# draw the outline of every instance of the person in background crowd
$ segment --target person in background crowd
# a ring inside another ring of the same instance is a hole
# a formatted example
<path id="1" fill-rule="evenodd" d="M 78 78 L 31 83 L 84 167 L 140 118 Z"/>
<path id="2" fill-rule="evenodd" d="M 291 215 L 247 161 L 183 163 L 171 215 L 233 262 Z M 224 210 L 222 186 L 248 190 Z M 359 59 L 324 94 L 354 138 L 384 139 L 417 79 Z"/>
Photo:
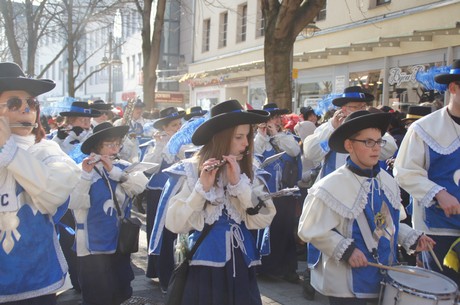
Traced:
<path id="1" fill-rule="evenodd" d="M 91 129 L 92 129 L 102 122 L 111 121 L 114 116 L 114 115 L 112 111 L 113 107 L 111 103 L 106 103 L 102 100 L 95 100 L 94 102 L 90 104 L 90 108 L 98 111 L 102 114 L 98 117 L 93 117 L 91 120 Z"/>
<path id="2" fill-rule="evenodd" d="M 265 122 L 269 113 L 259 110 L 245 110 L 237 100 L 229 100 L 216 105 L 211 110 L 211 118 L 199 126 L 192 138 L 193 145 L 203 146 L 193 158 L 185 160 L 166 170 L 170 176 L 171 188 L 167 189 L 161 203 L 166 203 L 165 227 L 175 233 L 190 233 L 191 247 L 207 226 L 212 226 L 208 234 L 203 240 L 191 261 L 186 281 L 182 304 L 187 305 L 218 304 L 262 305 L 256 277 L 255 266 L 260 264 L 260 255 L 250 229 L 262 229 L 268 226 L 276 212 L 272 201 L 269 199 L 262 201 L 256 199 L 267 193 L 264 184 L 256 173 L 253 164 L 253 124 Z"/>
<path id="3" fill-rule="evenodd" d="M 414 228 L 422 231 L 436 241 L 437 247 L 433 251 L 441 262 L 453 243 L 460 235 L 460 199 L 459 176 L 460 160 L 459 156 L 460 140 L 460 60 L 456 60 L 449 72 L 435 76 L 435 82 L 447 85 L 450 96 L 448 106 L 423 117 L 411 124 L 402 143 L 394 164 L 394 174 L 397 181 L 413 198 L 413 211 L 412 220 Z M 452 269 L 444 267 L 442 271 L 438 268 L 432 256 L 423 252 L 422 260 L 425 267 L 444 274 L 460 284 L 460 275 Z"/>
<path id="4" fill-rule="evenodd" d="M 366 305 L 369 298 L 376 301 L 381 289 L 382 274 L 378 268 L 368 265 L 369 262 L 391 265 L 397 262 L 397 248 L 399 243 L 409 251 L 427 250 L 429 246 L 434 245 L 434 241 L 430 238 L 404 224 L 398 222 L 406 216 L 400 202 L 399 187 L 391 176 L 380 168 L 378 164 L 381 149 L 387 142 L 382 138 L 387 130 L 391 115 L 387 113 L 373 113 L 361 110 L 350 114 L 345 120 L 331 135 L 328 142 L 331 150 L 349 155 L 346 164 L 313 185 L 306 199 L 298 230 L 299 238 L 311 243 L 321 251 L 320 262 L 311 272 L 311 282 L 314 288 L 328 297 L 330 305 Z"/>
<path id="5" fill-rule="evenodd" d="M 431 106 L 410 106 L 407 113 L 405 118 L 401 119 L 404 124 L 406 129 L 408 129 L 412 123 L 425 116 L 431 113 L 433 109 Z"/>
<path id="6" fill-rule="evenodd" d="M 95 127 L 92 135 L 85 140 L 81 147 L 82 153 L 90 155 L 81 162 L 82 173 L 80 182 L 70 197 L 69 207 L 73 212 L 76 224 L 76 244 L 78 276 L 82 294 L 82 305 L 117 305 L 130 298 L 132 294 L 132 288 L 130 284 L 134 277 L 129 254 L 122 254 L 117 251 L 117 239 L 119 234 L 120 218 L 129 218 L 131 213 L 132 197 L 142 192 L 145 188 L 147 179 L 142 172 L 136 171 L 128 173 L 124 171 L 130 164 L 125 161 L 117 159 L 122 140 L 128 131 L 129 126 L 121 126 L 115 127 L 109 122 L 102 122 Z M 119 205 L 122 215 L 118 215 L 115 204 Z"/>
<path id="7" fill-rule="evenodd" d="M 131 114 L 126 112 L 126 108 L 122 118 L 114 122 L 114 126 L 129 126 L 128 136 L 124 139 L 122 147 L 119 154 L 121 159 L 125 160 L 131 163 L 140 161 L 140 153 L 138 137 L 142 136 L 144 131 L 143 127 L 147 121 L 141 116 L 145 108 L 145 104 L 140 99 L 136 99 L 134 103 L 133 108 Z"/>
<path id="8" fill-rule="evenodd" d="M 151 244 L 151 236 L 154 224 L 157 220 L 157 210 L 160 196 L 168 178 L 167 174 L 162 171 L 179 161 L 178 157 L 169 152 L 166 145 L 172 135 L 176 133 L 180 128 L 182 124 L 181 120 L 185 115 L 185 111 L 180 111 L 175 107 L 168 107 L 160 111 L 160 118 L 154 122 L 154 127 L 157 131 L 154 135 L 154 146 L 149 147 L 142 161 L 155 163 L 160 165 L 159 170 L 151 176 L 147 188 L 147 241 Z M 163 231 L 162 240 L 163 242 L 155 253 L 149 255 L 146 276 L 150 278 L 158 277 L 160 281 L 161 290 L 166 291 L 170 277 L 174 268 L 174 250 L 173 243 L 177 236 L 166 229 Z"/>
<path id="9" fill-rule="evenodd" d="M 91 133 L 91 118 L 100 116 L 100 112 L 91 108 L 87 102 L 77 101 L 73 103 L 68 111 L 61 112 L 60 115 L 66 118 L 66 122 L 64 126 L 59 129 L 53 140 L 59 144 L 62 150 L 68 154 L 74 149 L 76 145 L 83 142 Z"/>
<path id="10" fill-rule="evenodd" d="M 17 64 L 3 61 L 0 65 L 0 174 L 1 178 L 0 233 L 0 303 L 10 305 L 56 305 L 56 291 L 64 286 L 67 270 L 67 265 L 57 239 L 53 217 L 58 217 L 58 211 L 78 182 L 80 171 L 74 162 L 55 143 L 45 139 L 45 133 L 40 123 L 40 107 L 36 97 L 53 89 L 56 85 L 52 80 L 28 78 Z"/>
<path id="11" fill-rule="evenodd" d="M 64 117 L 66 122 L 58 131 L 52 140 L 58 143 L 63 151 L 72 156 L 75 150 L 80 150 L 81 143 L 91 134 L 90 123 L 91 118 L 100 116 L 100 112 L 96 110 L 90 109 L 88 102 L 81 102 L 77 101 L 72 103 L 70 109 L 59 114 Z M 69 267 L 69 273 L 73 288 L 77 291 L 80 291 L 80 289 L 77 277 L 77 258 L 73 248 L 74 242 L 74 237 L 75 223 L 72 215 L 70 211 L 66 211 L 58 223 L 59 235 L 59 240 Z"/>
<path id="12" fill-rule="evenodd" d="M 257 134 L 255 138 L 254 149 L 255 153 L 263 155 L 265 159 L 278 153 L 285 152 L 280 158 L 266 167 L 265 170 L 272 174 L 268 182 L 268 187 L 271 193 L 282 189 L 295 186 L 301 177 L 301 165 L 299 156 L 301 151 L 298 141 L 293 134 L 282 131 L 281 120 L 281 115 L 289 113 L 288 109 L 279 109 L 276 103 L 269 103 L 263 106 L 263 109 L 271 114 L 269 118 L 265 123 L 258 125 Z M 277 212 L 269 228 L 270 242 L 270 254 L 262 258 L 262 264 L 258 270 L 259 274 L 270 277 L 277 277 L 282 278 L 291 283 L 295 283 L 300 279 L 296 272 L 297 268 L 297 254 L 295 232 L 295 228 L 297 223 L 296 216 L 296 210 L 297 200 L 292 196 L 284 196 L 273 199 Z M 297 170 L 288 173 L 287 168 Z"/>

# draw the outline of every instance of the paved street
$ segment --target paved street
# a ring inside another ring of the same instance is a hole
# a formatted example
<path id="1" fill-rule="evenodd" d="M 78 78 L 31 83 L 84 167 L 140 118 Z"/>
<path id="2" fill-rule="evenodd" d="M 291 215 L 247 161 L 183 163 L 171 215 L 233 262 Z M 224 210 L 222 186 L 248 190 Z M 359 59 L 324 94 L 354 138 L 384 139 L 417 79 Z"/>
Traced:
<path id="1" fill-rule="evenodd" d="M 147 262 L 145 226 L 141 232 L 140 241 L 139 245 L 140 251 L 132 256 L 135 278 L 132 284 L 134 292 L 132 298 L 123 304 L 154 305 L 163 305 L 164 301 L 163 296 L 157 283 L 145 277 L 145 271 Z M 317 294 L 314 301 L 308 301 L 302 295 L 302 289 L 300 284 L 291 284 L 281 280 L 271 280 L 259 279 L 259 286 L 262 296 L 263 305 L 289 305 L 300 304 L 311 305 L 328 304 L 327 299 L 323 296 Z M 80 300 L 80 295 L 71 290 L 69 290 L 58 296 L 58 305 L 78 305 Z M 299 262 L 299 275 L 306 267 L 306 262 Z M 145 225 L 145 215 L 134 212 L 144 223 Z"/>

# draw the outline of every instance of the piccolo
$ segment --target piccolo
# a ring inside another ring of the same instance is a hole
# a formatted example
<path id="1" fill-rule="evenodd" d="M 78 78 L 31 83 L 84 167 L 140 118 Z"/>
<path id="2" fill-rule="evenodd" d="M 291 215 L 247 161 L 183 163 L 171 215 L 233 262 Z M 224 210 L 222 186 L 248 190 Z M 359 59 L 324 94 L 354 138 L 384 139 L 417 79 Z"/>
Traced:
<path id="1" fill-rule="evenodd" d="M 94 159 L 87 162 L 88 165 L 94 164 L 100 162 L 101 160 L 101 155 L 94 155 Z M 110 156 L 109 159 L 112 160 L 117 160 L 120 158 L 117 156 Z"/>
<path id="2" fill-rule="evenodd" d="M 24 127 L 31 128 L 29 127 L 36 128 L 38 127 L 38 123 L 31 123 L 24 122 L 20 123 L 15 123 L 9 124 L 9 127 L 12 128 L 19 128 Z"/>
<path id="3" fill-rule="evenodd" d="M 203 169 L 207 172 L 208 172 L 223 166 L 223 165 L 227 164 L 228 161 L 226 159 L 222 159 L 224 160 L 220 160 L 218 163 L 211 165 L 207 166 Z M 249 151 L 244 152 L 244 153 L 237 156 L 238 157 L 244 156 L 249 154 Z"/>

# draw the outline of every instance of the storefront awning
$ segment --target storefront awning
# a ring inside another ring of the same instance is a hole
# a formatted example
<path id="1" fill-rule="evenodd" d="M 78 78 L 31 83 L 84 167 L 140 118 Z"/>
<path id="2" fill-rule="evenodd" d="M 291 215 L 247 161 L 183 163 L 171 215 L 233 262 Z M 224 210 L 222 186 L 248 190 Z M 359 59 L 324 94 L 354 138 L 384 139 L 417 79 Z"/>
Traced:
<path id="1" fill-rule="evenodd" d="M 457 22 L 455 27 L 449 28 L 418 31 L 413 31 L 412 34 L 392 37 L 381 37 L 374 41 L 352 43 L 346 46 L 327 48 L 320 50 L 315 50 L 298 54 L 294 54 L 293 59 L 294 62 L 306 62 L 312 59 L 326 59 L 330 56 L 348 55 L 353 52 L 372 52 L 376 48 L 400 47 L 402 42 L 427 42 L 433 40 L 433 36 L 448 35 L 460 35 L 460 22 Z M 230 74 L 237 74 L 242 71 L 259 70 L 264 68 L 264 61 L 260 60 L 231 66 L 223 67 L 218 69 L 192 73 L 187 73 L 180 75 L 170 77 L 171 80 L 175 80 L 180 82 L 184 82 L 196 79 L 202 79 Z M 235 75 L 237 78 L 239 75 Z"/>

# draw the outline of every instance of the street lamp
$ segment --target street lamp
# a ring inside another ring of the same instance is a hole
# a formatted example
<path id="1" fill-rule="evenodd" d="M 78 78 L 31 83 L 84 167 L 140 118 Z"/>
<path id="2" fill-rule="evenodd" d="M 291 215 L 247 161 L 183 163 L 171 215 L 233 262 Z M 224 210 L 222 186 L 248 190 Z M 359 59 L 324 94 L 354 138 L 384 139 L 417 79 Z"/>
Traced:
<path id="1" fill-rule="evenodd" d="M 113 47 L 114 40 L 112 32 L 109 32 L 108 43 L 108 49 L 104 55 L 100 63 L 100 67 L 104 68 L 108 66 L 108 101 L 109 103 L 113 102 L 114 98 L 114 87 L 112 83 L 112 79 L 113 75 L 112 66 L 118 66 L 122 64 L 120 57 L 118 54 L 118 52 L 114 52 Z"/>
<path id="2" fill-rule="evenodd" d="M 301 35 L 305 38 L 310 38 L 314 36 L 316 32 L 320 31 L 320 28 L 316 26 L 316 24 L 315 22 L 311 22 L 313 23 L 309 23 L 303 30 L 302 28 Z"/>

